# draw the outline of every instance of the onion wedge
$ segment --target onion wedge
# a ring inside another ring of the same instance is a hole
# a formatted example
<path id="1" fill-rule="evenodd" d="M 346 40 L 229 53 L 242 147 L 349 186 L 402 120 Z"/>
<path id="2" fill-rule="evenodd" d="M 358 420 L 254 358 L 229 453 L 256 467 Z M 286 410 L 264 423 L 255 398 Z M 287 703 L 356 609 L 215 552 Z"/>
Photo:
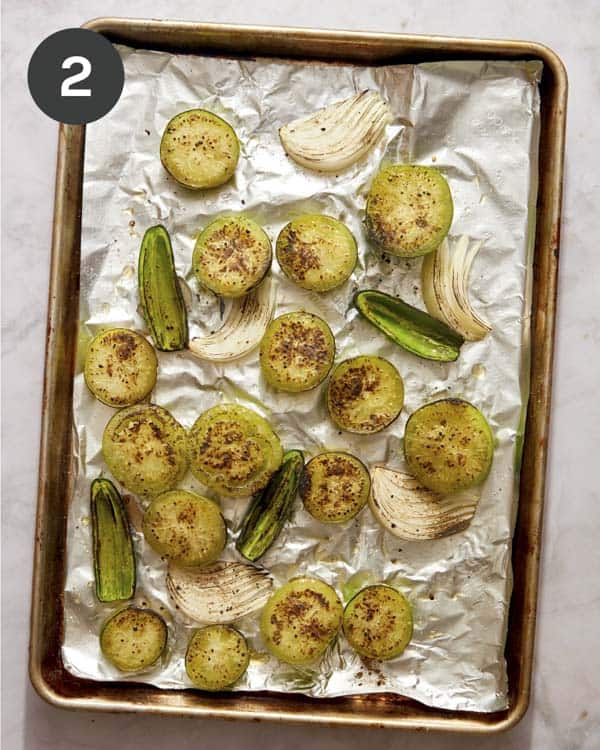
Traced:
<path id="1" fill-rule="evenodd" d="M 282 144 L 287 154 L 299 164 L 313 170 L 327 172 L 335 172 L 345 169 L 363 157 L 378 141 L 392 117 L 390 107 L 376 91 L 365 90 L 348 99 L 337 102 L 307 117 L 296 120 L 280 128 L 279 133 Z"/>
<path id="2" fill-rule="evenodd" d="M 374 467 L 371 471 L 371 491 L 369 502 L 372 511 L 378 521 L 385 529 L 398 538 L 415 541 L 436 539 L 451 535 L 467 528 L 473 517 L 477 507 L 479 496 L 472 491 L 462 491 L 445 497 L 425 488 L 412 476 L 401 472 L 383 467 Z"/>
<path id="3" fill-rule="evenodd" d="M 425 257 L 422 267 L 422 279 L 423 295 L 426 306 L 431 315 L 446 323 L 463 336 L 466 341 L 476 341 L 482 339 L 492 330 L 490 325 L 475 312 L 469 300 L 468 285 L 469 276 L 473 261 L 483 242 L 476 242 L 470 248 L 470 237 L 463 235 L 454 244 L 452 250 L 447 239 L 443 241 L 437 250 Z"/>
<path id="4" fill-rule="evenodd" d="M 247 564 L 221 561 L 201 568 L 180 568 L 170 564 L 166 579 L 166 587 L 169 595 L 177 607 L 191 619 L 204 624 L 223 624 L 232 622 L 263 607 L 272 593 L 273 582 L 268 570 Z"/>
<path id="5" fill-rule="evenodd" d="M 274 312 L 276 299 L 276 289 L 273 282 L 268 279 L 257 288 L 242 298 L 233 300 L 227 319 L 219 330 L 207 336 L 193 338 L 188 344 L 189 351 L 198 358 L 218 362 L 232 361 L 245 355 L 259 345 Z"/>

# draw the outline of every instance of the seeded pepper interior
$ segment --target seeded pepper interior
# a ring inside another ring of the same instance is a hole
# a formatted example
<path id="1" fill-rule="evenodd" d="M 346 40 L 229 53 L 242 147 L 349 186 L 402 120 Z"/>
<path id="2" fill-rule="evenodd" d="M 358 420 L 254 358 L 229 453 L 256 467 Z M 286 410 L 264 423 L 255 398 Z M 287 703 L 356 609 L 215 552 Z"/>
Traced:
<path id="1" fill-rule="evenodd" d="M 147 402 L 161 373 L 155 348 L 173 359 L 189 354 L 228 368 L 241 356 L 258 357 L 262 375 L 274 399 L 281 390 L 301 399 L 318 390 L 337 429 L 369 438 L 389 427 L 404 410 L 405 384 L 400 370 L 385 358 L 364 352 L 336 362 L 336 336 L 318 313 L 318 295 L 333 293 L 353 276 L 360 285 L 356 239 L 338 216 L 310 213 L 291 217 L 275 240 L 276 258 L 287 280 L 309 292 L 306 306 L 273 318 L 277 296 L 268 278 L 272 262 L 272 239 L 252 216 L 216 213 L 199 231 L 189 265 L 199 286 L 232 303 L 223 331 L 190 341 L 186 308 L 166 226 L 147 227 L 138 256 L 139 298 L 147 333 L 118 328 L 101 331 L 87 348 L 85 382 L 98 401 L 118 409 L 105 427 L 102 443 L 103 458 L 116 483 L 136 496 L 144 508 L 143 541 L 170 563 L 164 586 L 175 607 L 200 626 L 191 636 L 185 658 L 186 686 L 221 691 L 241 680 L 251 661 L 240 620 L 259 617 L 263 647 L 279 661 L 316 668 L 338 638 L 345 638 L 358 655 L 369 660 L 401 659 L 413 636 L 413 613 L 406 595 L 382 581 L 363 586 L 345 601 L 328 582 L 312 577 L 293 577 L 277 589 L 270 571 L 254 564 L 276 546 L 298 503 L 322 526 L 349 524 L 359 513 L 372 513 L 389 535 L 410 540 L 434 539 L 466 528 L 477 510 L 477 499 L 465 500 L 459 492 L 476 493 L 489 474 L 495 443 L 486 418 L 475 405 L 453 397 L 422 405 L 409 416 L 403 441 L 407 474 L 385 466 L 370 466 L 349 452 L 326 450 L 309 457 L 305 446 L 285 444 L 263 413 L 227 400 L 200 413 L 189 432 L 161 405 Z M 475 254 L 464 248 L 466 272 L 453 299 L 444 294 L 443 268 L 452 268 L 446 237 L 453 221 L 453 198 L 446 178 L 438 169 L 415 164 L 392 164 L 374 173 L 366 200 L 364 240 L 377 252 L 409 259 L 429 255 L 426 312 L 375 289 L 361 289 L 353 300 L 357 310 L 373 327 L 375 336 L 386 337 L 409 355 L 442 363 L 457 360 L 462 346 L 491 330 L 474 313 L 467 296 L 468 270 Z M 95 570 L 98 600 L 115 604 L 98 637 L 102 654 L 118 671 L 135 674 L 170 659 L 168 615 L 126 604 L 135 597 L 135 559 L 119 489 L 106 477 L 92 485 Z M 395 114 L 377 92 L 363 92 L 280 128 L 282 150 L 302 169 L 334 173 L 351 167 L 374 148 Z M 231 125 L 212 111 L 190 109 L 174 115 L 165 128 L 157 157 L 175 181 L 187 190 L 223 189 L 235 176 L 244 148 Z M 220 497 L 247 504 L 236 528 L 228 528 L 218 503 Z M 207 491 L 208 498 L 178 487 L 189 469 Z M 232 535 L 242 562 L 218 560 Z"/>

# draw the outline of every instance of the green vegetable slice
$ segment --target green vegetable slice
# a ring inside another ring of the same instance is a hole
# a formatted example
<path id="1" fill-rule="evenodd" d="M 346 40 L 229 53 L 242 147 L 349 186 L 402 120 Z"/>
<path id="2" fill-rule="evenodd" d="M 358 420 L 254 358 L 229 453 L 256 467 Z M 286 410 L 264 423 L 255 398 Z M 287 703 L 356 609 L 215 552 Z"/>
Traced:
<path id="1" fill-rule="evenodd" d="M 151 666 L 158 660 L 165 650 L 167 642 L 167 627 L 163 619 L 152 610 L 133 607 L 129 607 L 119 611 L 108 619 L 101 630 L 100 639 L 100 646 L 104 655 L 115 667 L 124 672 L 135 672 Z"/>
<path id="2" fill-rule="evenodd" d="M 269 651 L 280 660 L 292 664 L 306 664 L 321 658 L 328 646 L 335 638 L 341 625 L 343 610 L 341 601 L 333 588 L 319 579 L 301 577 L 291 580 L 272 595 L 261 614 L 260 626 L 262 636 Z"/>
<path id="3" fill-rule="evenodd" d="M 91 511 L 96 592 L 98 600 L 102 602 L 110 602 L 129 599 L 134 595 L 136 579 L 135 559 L 129 526 L 120 495 L 110 480 L 99 477 L 91 483 Z"/>
<path id="4" fill-rule="evenodd" d="M 333 364 L 335 353 L 335 339 L 327 323 L 316 315 L 305 312 L 294 312 L 279 316 L 269 324 L 261 343 L 260 352 L 261 369 L 268 384 L 279 390 L 290 392 L 299 392 L 309 390 L 317 386 L 325 379 Z"/>
<path id="5" fill-rule="evenodd" d="M 272 249 L 270 239 L 262 228 L 255 222 L 243 215 L 220 217 L 208 225 L 198 236 L 193 253 L 192 266 L 199 283 L 221 296 L 234 298 L 244 296 L 262 281 L 270 268 L 272 259 Z"/>
<path id="6" fill-rule="evenodd" d="M 230 626 L 217 624 L 196 630 L 190 640 L 185 658 L 185 666 L 187 675 L 197 688 L 209 691 L 217 691 L 222 690 L 237 682 L 246 671 L 249 663 L 249 650 L 244 636 L 237 630 Z"/>
<path id="7" fill-rule="evenodd" d="M 424 255 L 436 249 L 448 233 L 453 217 L 453 201 L 447 181 L 437 169 L 423 166 L 396 164 L 381 170 L 374 179 L 367 198 L 366 209 L 366 226 L 371 238 L 387 252 L 404 257 L 414 257 Z"/>
<path id="8" fill-rule="evenodd" d="M 436 401 L 422 407 L 411 415 L 406 425 L 404 439 L 404 451 L 409 470 L 425 487 L 443 494 L 469 488 L 482 483 L 489 473 L 493 458 L 494 444 L 492 432 L 486 419 L 478 409 L 467 401 L 453 398 Z"/>
<path id="9" fill-rule="evenodd" d="M 156 405 L 135 405 L 119 410 L 108 423 L 103 433 L 102 448 L 104 458 L 109 469 L 115 478 L 129 491 L 146 499 L 172 488 L 184 477 L 188 466 L 187 436 L 185 430 L 166 409 Z"/>
<path id="10" fill-rule="evenodd" d="M 343 523 L 355 517 L 365 505 L 369 497 L 370 483 L 369 473 L 364 464 L 353 455 L 343 452 L 323 452 L 309 461 L 302 475 L 300 486 L 300 494 L 305 508 L 314 518 L 325 523 Z"/>
<path id="11" fill-rule="evenodd" d="M 160 159 L 165 168 L 177 182 L 188 188 L 195 189 L 205 189 L 220 186 L 229 180 L 234 174 L 239 157 L 239 142 L 234 130 L 227 122 L 213 113 L 202 109 L 193 109 L 178 114 L 169 121 L 163 133 L 160 146 Z"/>
<path id="12" fill-rule="evenodd" d="M 340 286 L 351 276 L 357 261 L 357 246 L 354 236 L 343 223 L 329 216 L 316 214 L 301 216 L 293 220 L 282 229 L 276 242 L 276 253 L 278 261 L 285 275 L 301 287 L 316 292 L 325 292 Z"/>
<path id="13" fill-rule="evenodd" d="M 339 428 L 353 433 L 366 434 L 375 433 L 390 425 L 399 415 L 404 401 L 404 390 L 402 378 L 394 366 L 388 361 L 380 357 L 363 355 L 343 361 L 335 369 L 329 382 L 327 394 L 327 404 L 331 418 Z"/>
<path id="14" fill-rule="evenodd" d="M 444 362 L 455 361 L 458 357 L 464 340 L 462 336 L 437 319 L 397 298 L 374 290 L 359 291 L 353 302 L 360 313 L 398 345 L 421 358 Z"/>
<path id="15" fill-rule="evenodd" d="M 281 465 L 262 492 L 256 494 L 250 503 L 242 521 L 240 533 L 236 543 L 236 548 L 242 556 L 251 561 L 257 561 L 274 542 L 290 515 L 304 463 L 303 453 L 297 449 L 285 452 Z"/>
<path id="16" fill-rule="evenodd" d="M 343 617 L 343 627 L 344 633 L 350 644 L 360 655 L 367 658 L 385 660 L 394 658 L 402 654 L 412 637 L 413 627 L 412 611 L 408 600 L 397 590 L 387 585 L 377 584 L 362 589 L 347 605 Z"/>
<path id="17" fill-rule="evenodd" d="M 138 264 L 138 282 L 141 306 L 153 340 L 158 349 L 164 351 L 172 351 L 184 349 L 187 345 L 188 339 L 187 313 L 176 273 L 173 254 L 169 234 L 163 226 L 157 225 L 147 230 L 142 241 Z"/>
<path id="18" fill-rule="evenodd" d="M 155 498 L 144 514 L 143 525 L 144 536 L 149 545 L 159 554 L 182 566 L 197 566 L 206 564 L 216 561 L 226 544 L 226 528 L 224 518 L 215 502 L 194 493 L 182 490 L 174 490 L 162 494 Z"/>
<path id="19" fill-rule="evenodd" d="M 265 419 L 251 409 L 233 404 L 222 404 L 211 408 L 197 419 L 190 432 L 191 466 L 194 476 L 205 485 L 227 496 L 245 496 L 254 494 L 266 486 L 271 476 L 280 466 L 284 454 L 279 439 Z"/>
<path id="20" fill-rule="evenodd" d="M 91 342 L 87 350 L 84 368 L 84 378 L 89 389 L 98 400 L 110 406 L 121 407 L 134 404 L 144 399 L 152 390 L 156 382 L 158 362 L 154 350 L 147 340 L 133 331 L 122 328 L 115 328 L 98 333 Z"/>

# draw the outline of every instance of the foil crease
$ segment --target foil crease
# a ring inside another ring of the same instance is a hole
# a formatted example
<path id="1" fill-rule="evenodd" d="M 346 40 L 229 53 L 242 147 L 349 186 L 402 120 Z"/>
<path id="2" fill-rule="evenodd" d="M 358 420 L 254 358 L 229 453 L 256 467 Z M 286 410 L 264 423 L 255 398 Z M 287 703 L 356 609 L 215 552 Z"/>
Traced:
<path id="1" fill-rule="evenodd" d="M 137 259 L 142 235 L 148 227 L 162 222 L 171 234 L 178 274 L 189 290 L 190 335 L 203 335 L 219 326 L 226 312 L 215 297 L 197 287 L 189 269 L 196 233 L 218 214 L 244 212 L 264 226 L 273 242 L 289 219 L 306 212 L 326 212 L 344 221 L 359 241 L 359 265 L 343 288 L 319 295 L 301 290 L 284 277 L 274 259 L 272 273 L 279 290 L 276 314 L 305 308 L 327 319 L 337 339 L 337 361 L 362 353 L 378 353 L 395 364 L 405 380 L 406 402 L 400 418 L 384 432 L 367 437 L 338 432 L 327 416 L 323 387 L 298 395 L 276 393 L 262 380 L 256 351 L 231 364 L 213 365 L 181 352 L 159 355 L 159 378 L 151 400 L 168 409 L 188 428 L 201 412 L 222 400 L 240 402 L 268 416 L 286 448 L 301 447 L 309 457 L 324 448 L 352 451 L 364 461 L 403 468 L 402 437 L 407 416 L 429 400 L 450 395 L 463 397 L 478 406 L 489 419 L 498 445 L 473 523 L 464 532 L 432 542 L 403 542 L 382 530 L 367 507 L 348 525 L 324 525 L 309 517 L 298 499 L 293 517 L 261 562 L 280 584 L 298 574 L 314 575 L 332 584 L 345 599 L 362 584 L 384 580 L 400 588 L 413 604 L 414 637 L 401 658 L 381 663 L 365 662 L 351 650 L 342 634 L 317 668 L 292 668 L 267 656 L 254 615 L 237 622 L 253 650 L 249 670 L 234 690 L 295 691 L 318 697 L 392 691 L 442 709 L 494 711 L 507 707 L 507 682 L 504 651 L 511 586 L 511 540 L 517 503 L 520 432 L 528 395 L 530 280 L 535 211 L 541 63 L 457 61 L 372 67 L 278 61 L 209 58 L 119 47 L 126 70 L 125 89 L 116 107 L 99 122 L 87 126 L 83 203 L 80 316 L 82 351 L 88 338 L 103 327 L 122 326 L 144 331 L 137 298 Z M 450 237 L 463 234 L 484 241 L 471 274 L 473 302 L 494 329 L 483 341 L 465 344 L 456 363 L 427 362 L 401 350 L 358 316 L 349 303 L 358 288 L 379 288 L 421 308 L 420 261 L 386 257 L 368 242 L 362 226 L 367 189 L 381 161 L 412 161 L 439 167 L 449 180 L 456 207 Z M 68 517 L 68 568 L 65 589 L 64 664 L 74 674 L 91 679 L 143 681 L 165 689 L 191 687 L 182 660 L 194 624 L 174 609 L 165 591 L 166 564 L 134 533 L 139 578 L 135 603 L 153 607 L 165 617 L 170 633 L 168 650 L 160 664 L 140 674 L 123 676 L 102 657 L 98 641 L 101 624 L 119 605 L 100 604 L 95 600 L 89 510 L 90 483 L 98 474 L 110 475 L 102 459 L 101 436 L 113 410 L 95 400 L 85 386 L 80 361 L 74 389 L 75 486 Z M 287 158 L 278 140 L 278 126 L 366 88 L 376 88 L 390 104 L 395 117 L 380 144 L 361 162 L 338 175 L 312 174 Z M 235 178 L 221 189 L 192 193 L 172 182 L 158 157 L 161 133 L 172 115 L 195 106 L 210 109 L 232 123 L 243 146 Z M 247 501 L 221 500 L 230 533 L 223 559 L 237 559 L 233 541 Z M 189 475 L 182 486 L 210 494 Z"/>

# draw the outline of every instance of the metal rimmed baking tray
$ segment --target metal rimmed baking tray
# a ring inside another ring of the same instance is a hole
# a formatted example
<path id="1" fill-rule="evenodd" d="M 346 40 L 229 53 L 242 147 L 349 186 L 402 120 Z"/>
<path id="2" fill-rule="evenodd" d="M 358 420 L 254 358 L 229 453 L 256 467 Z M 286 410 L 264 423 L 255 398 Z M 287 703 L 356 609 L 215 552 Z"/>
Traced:
<path id="1" fill-rule="evenodd" d="M 527 706 L 532 664 L 540 532 L 550 392 L 567 77 L 558 58 L 547 48 L 532 43 L 470 40 L 395 35 L 107 19 L 102 19 L 86 24 L 114 41 L 132 46 L 211 55 L 272 57 L 366 64 L 370 65 L 468 58 L 489 59 L 539 59 L 545 68 L 541 89 L 541 149 L 534 276 L 531 388 L 521 483 L 521 499 L 514 541 L 513 566 L 516 571 L 506 652 L 509 677 L 509 709 L 491 714 L 443 711 L 391 694 L 316 700 L 293 694 L 239 693 L 212 697 L 192 691 L 165 691 L 129 683 L 100 683 L 76 678 L 65 670 L 60 658 L 62 635 L 62 592 L 64 583 L 66 508 L 72 485 L 72 381 L 77 337 L 81 196 L 85 134 L 83 127 L 61 126 L 56 194 L 40 474 L 40 482 L 34 575 L 30 672 L 35 688 L 48 700 L 63 707 L 119 711 L 131 710 L 246 719 L 288 720 L 338 724 L 488 732 L 510 727 L 522 716 Z"/>

